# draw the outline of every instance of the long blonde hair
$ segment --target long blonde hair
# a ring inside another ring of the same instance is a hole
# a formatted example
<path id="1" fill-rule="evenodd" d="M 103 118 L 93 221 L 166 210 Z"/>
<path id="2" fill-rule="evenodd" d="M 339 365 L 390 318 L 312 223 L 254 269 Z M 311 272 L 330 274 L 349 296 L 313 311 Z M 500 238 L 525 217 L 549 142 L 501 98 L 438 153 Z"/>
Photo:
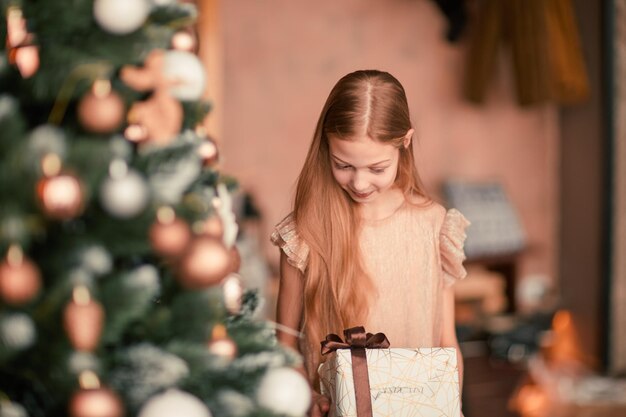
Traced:
<path id="1" fill-rule="evenodd" d="M 358 232 L 360 223 L 357 207 L 348 195 L 335 181 L 332 173 L 328 140 L 329 135 L 344 140 L 349 140 L 359 134 L 384 143 L 391 143 L 401 151 L 395 184 L 407 195 L 426 195 L 414 163 L 412 140 L 407 148 L 403 146 L 404 139 L 411 126 L 407 100 L 404 89 L 397 79 L 388 73 L 374 70 L 362 70 L 348 74 L 339 80 L 330 93 L 323 108 L 302 170 L 298 179 L 293 213 L 299 236 L 308 244 L 310 251 L 305 272 L 303 318 L 302 327 L 307 338 L 309 374 L 315 381 L 316 368 L 320 361 L 319 342 L 329 333 L 341 334 L 343 329 L 362 324 L 367 315 L 369 298 L 374 294 L 374 286 L 364 269 L 359 248 Z"/>

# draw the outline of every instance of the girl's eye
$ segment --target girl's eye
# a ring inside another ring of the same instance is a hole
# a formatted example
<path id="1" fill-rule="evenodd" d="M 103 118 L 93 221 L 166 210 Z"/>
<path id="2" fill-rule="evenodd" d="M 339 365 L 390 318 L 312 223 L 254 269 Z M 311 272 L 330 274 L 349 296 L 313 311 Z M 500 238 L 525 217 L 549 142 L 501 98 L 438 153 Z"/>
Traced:
<path id="1" fill-rule="evenodd" d="M 380 174 L 384 173 L 385 169 L 386 168 L 371 168 L 370 171 L 375 174 Z"/>
<path id="2" fill-rule="evenodd" d="M 336 168 L 342 170 L 346 170 L 352 167 L 349 165 L 347 165 L 335 164 Z"/>

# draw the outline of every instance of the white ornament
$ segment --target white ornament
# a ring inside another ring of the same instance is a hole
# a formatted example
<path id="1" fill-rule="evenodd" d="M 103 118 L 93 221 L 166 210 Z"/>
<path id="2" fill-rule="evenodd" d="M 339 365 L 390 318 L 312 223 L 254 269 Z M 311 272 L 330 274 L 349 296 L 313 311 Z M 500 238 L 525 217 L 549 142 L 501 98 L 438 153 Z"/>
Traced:
<path id="1" fill-rule="evenodd" d="M 212 417 L 212 415 L 203 402 L 196 397 L 186 392 L 175 389 L 169 389 L 164 393 L 153 397 L 147 401 L 140 411 L 139 417 L 169 417 L 174 416 L 197 417 Z"/>
<path id="2" fill-rule="evenodd" d="M 5 316 L 0 319 L 0 342 L 4 345 L 12 349 L 20 350 L 28 348 L 35 342 L 36 336 L 36 330 L 33 321 L 27 314 L 21 313 L 13 313 Z"/>
<path id="3" fill-rule="evenodd" d="M 311 399 L 311 395 L 310 388 L 308 383 L 301 373 L 291 368 L 282 367 L 268 370 L 260 382 L 256 396 L 259 405 L 277 414 L 282 414 L 295 417 L 304 416 L 309 408 Z"/>
<path id="4" fill-rule="evenodd" d="M 149 193 L 147 183 L 140 174 L 133 170 L 129 170 L 123 160 L 116 160 L 111 163 L 110 172 L 110 177 L 105 180 L 100 189 L 100 199 L 102 204 L 107 211 L 113 215 L 122 218 L 130 218 L 135 216 L 144 210 L 148 202 Z"/>
<path id="5" fill-rule="evenodd" d="M 100 26 L 107 31 L 118 35 L 122 35 L 130 33 L 136 30 L 145 22 L 147 17 L 150 12 L 150 5 L 147 0 L 95 0 L 93 7 L 93 14 L 95 19 Z"/>
<path id="6" fill-rule="evenodd" d="M 0 417 L 29 417 L 27 412 L 20 404 L 13 402 L 2 400 L 0 400 Z"/>
<path id="7" fill-rule="evenodd" d="M 83 251 L 82 256 L 83 266 L 92 273 L 98 275 L 105 275 L 111 271 L 113 264 L 111 256 L 105 248 L 99 245 L 95 245 L 87 248 Z"/>
<path id="8" fill-rule="evenodd" d="M 204 68 L 198 57 L 192 53 L 184 51 L 174 50 L 170 50 L 165 53 L 163 72 L 166 78 L 174 84 L 170 89 L 170 93 L 176 98 L 183 101 L 190 101 L 199 100 L 202 96 L 204 92 L 206 81 L 206 76 Z"/>

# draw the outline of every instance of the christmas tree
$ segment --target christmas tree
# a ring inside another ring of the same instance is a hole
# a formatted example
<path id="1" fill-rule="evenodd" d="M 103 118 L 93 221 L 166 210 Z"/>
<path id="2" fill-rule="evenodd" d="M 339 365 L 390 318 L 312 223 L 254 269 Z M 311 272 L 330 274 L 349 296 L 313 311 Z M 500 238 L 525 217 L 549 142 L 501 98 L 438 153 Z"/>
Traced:
<path id="1" fill-rule="evenodd" d="M 203 99 L 206 73 L 196 54 L 195 5 L 168 0 L 0 0 L 4 14 L 1 35 L 5 45 L 0 60 L 0 416 L 149 417 L 174 416 L 304 416 L 309 399 L 308 384 L 292 367 L 300 358 L 276 344 L 273 327 L 253 314 L 259 298 L 241 287 L 236 246 L 237 226 L 230 201 L 236 183 L 217 171 L 217 146 L 201 127 L 211 108 Z"/>

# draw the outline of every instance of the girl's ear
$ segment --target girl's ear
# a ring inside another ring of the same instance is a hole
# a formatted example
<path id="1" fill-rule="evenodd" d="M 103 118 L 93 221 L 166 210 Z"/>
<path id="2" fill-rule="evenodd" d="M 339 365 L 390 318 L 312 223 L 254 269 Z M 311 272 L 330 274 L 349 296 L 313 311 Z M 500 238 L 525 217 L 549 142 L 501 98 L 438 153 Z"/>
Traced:
<path id="1" fill-rule="evenodd" d="M 409 147 L 410 143 L 411 143 L 412 137 L 415 131 L 412 127 L 411 129 L 408 130 L 405 136 L 403 141 L 403 145 L 405 149 Z"/>

